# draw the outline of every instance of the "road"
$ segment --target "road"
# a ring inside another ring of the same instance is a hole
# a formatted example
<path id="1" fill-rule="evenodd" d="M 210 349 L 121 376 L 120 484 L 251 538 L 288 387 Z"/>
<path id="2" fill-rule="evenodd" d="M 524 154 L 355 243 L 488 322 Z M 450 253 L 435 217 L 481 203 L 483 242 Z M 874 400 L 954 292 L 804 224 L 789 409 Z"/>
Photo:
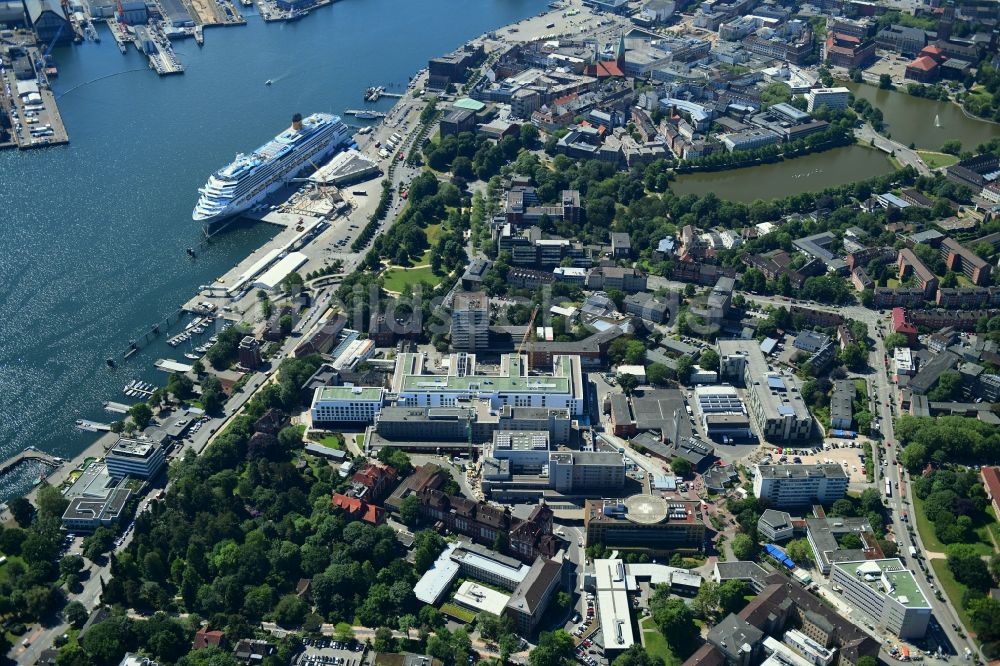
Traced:
<path id="1" fill-rule="evenodd" d="M 928 175 L 932 173 L 920 157 L 916 151 L 885 137 L 874 130 L 870 124 L 866 123 L 854 132 L 857 139 L 867 145 L 874 141 L 874 146 L 888 154 L 893 153 L 896 159 L 904 165 L 913 166 L 920 175 Z"/>
<path id="2" fill-rule="evenodd" d="M 869 329 L 869 336 L 875 340 L 875 347 L 870 356 L 870 368 L 869 377 L 875 388 L 878 396 L 876 408 L 881 422 L 882 442 L 879 455 L 887 461 L 886 474 L 893 483 L 893 494 L 888 503 L 890 509 L 892 530 L 898 545 L 901 559 L 908 560 L 908 547 L 913 544 L 919 553 L 926 553 L 919 532 L 915 530 L 912 541 L 906 524 L 901 520 L 902 512 L 907 511 L 913 521 L 913 511 L 910 502 L 912 491 L 909 474 L 904 475 L 902 485 L 905 490 L 905 500 L 894 483 L 899 480 L 901 468 L 896 461 L 898 446 L 894 433 L 893 420 L 895 416 L 894 389 L 890 384 L 888 370 L 885 363 L 886 354 L 884 336 L 890 332 L 889 315 L 858 306 L 834 307 L 807 303 L 799 303 L 806 307 L 828 312 L 835 312 L 850 320 L 865 322 Z M 915 572 L 919 588 L 930 604 L 934 615 L 948 640 L 957 651 L 964 652 L 965 645 L 986 662 L 975 641 L 960 638 L 951 625 L 961 626 L 961 622 L 950 601 L 939 601 L 930 585 L 934 576 L 923 574 L 915 564 L 909 563 Z M 745 294 L 747 299 L 760 305 L 789 306 L 794 302 L 781 297 L 771 297 Z M 876 465 L 875 487 L 884 494 L 884 479 L 880 467 Z M 932 572 L 928 564 L 928 573 Z"/>

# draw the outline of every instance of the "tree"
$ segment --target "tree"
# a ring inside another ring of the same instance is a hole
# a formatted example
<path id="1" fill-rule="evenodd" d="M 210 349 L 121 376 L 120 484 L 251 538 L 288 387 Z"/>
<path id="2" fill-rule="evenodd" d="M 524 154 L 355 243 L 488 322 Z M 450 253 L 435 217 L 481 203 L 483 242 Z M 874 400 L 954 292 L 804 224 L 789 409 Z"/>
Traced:
<path id="1" fill-rule="evenodd" d="M 568 633 L 562 630 L 550 632 L 542 632 L 539 636 L 537 646 L 529 654 L 529 666 L 572 666 L 574 662 L 574 640 Z"/>
<path id="2" fill-rule="evenodd" d="M 348 642 L 354 640 L 354 632 L 351 624 L 344 622 L 340 622 L 335 625 L 334 632 L 335 640 L 342 642 Z"/>
<path id="3" fill-rule="evenodd" d="M 684 385 L 688 385 L 694 364 L 690 356 L 680 356 L 676 362 L 677 376 L 678 382 Z"/>
<path id="4" fill-rule="evenodd" d="M 695 641 L 699 634 L 693 611 L 680 599 L 670 597 L 669 589 L 665 585 L 661 585 L 656 588 L 650 603 L 650 607 L 653 620 L 659 630 L 678 657 L 682 659 L 686 658 L 694 651 Z"/>
<path id="5" fill-rule="evenodd" d="M 38 487 L 35 501 L 40 514 L 43 518 L 50 517 L 61 518 L 69 503 L 58 490 L 46 482 L 42 482 Z"/>
<path id="6" fill-rule="evenodd" d="M 952 543 L 946 547 L 947 563 L 949 568 L 957 581 L 975 590 L 988 591 L 992 585 L 992 577 L 989 572 L 987 565 L 974 546 L 962 543 Z"/>
<path id="7" fill-rule="evenodd" d="M 287 335 L 291 332 L 294 325 L 293 317 L 289 314 L 284 314 L 279 319 L 279 329 L 282 335 Z"/>
<path id="8" fill-rule="evenodd" d="M 385 653 L 394 652 L 396 648 L 396 643 L 391 629 L 387 627 L 379 627 L 374 634 L 373 648 L 376 652 Z"/>
<path id="9" fill-rule="evenodd" d="M 884 73 L 879 76 L 879 89 L 891 89 L 895 86 L 893 86 L 891 75 Z"/>
<path id="10" fill-rule="evenodd" d="M 673 375 L 673 371 L 664 364 L 653 362 L 646 368 L 647 380 L 652 386 L 666 386 Z"/>
<path id="11" fill-rule="evenodd" d="M 720 610 L 723 615 L 739 612 L 747 603 L 746 598 L 750 593 L 750 589 L 746 581 L 740 580 L 732 579 L 720 584 L 718 592 Z"/>
<path id="12" fill-rule="evenodd" d="M 639 385 L 639 380 L 635 375 L 629 374 L 618 374 L 617 380 L 622 389 L 623 393 L 627 396 L 631 395 Z"/>
<path id="13" fill-rule="evenodd" d="M 876 658 L 871 656 L 862 656 L 857 659 L 856 666 L 877 666 L 878 662 Z"/>
<path id="14" fill-rule="evenodd" d="M 409 527 L 415 526 L 420 517 L 421 503 L 415 494 L 410 494 L 401 501 L 399 510 L 402 521 Z"/>
<path id="15" fill-rule="evenodd" d="M 129 414 L 139 429 L 142 430 L 147 427 L 153 416 L 152 410 L 150 408 L 145 402 L 140 402 L 131 406 L 129 410 Z"/>
<path id="16" fill-rule="evenodd" d="M 969 601 L 968 610 L 973 630 L 977 633 L 977 638 L 985 642 L 991 642 L 1000 639 L 1000 602 L 991 597 L 987 596 Z"/>
<path id="17" fill-rule="evenodd" d="M 187 399 L 193 395 L 193 382 L 187 375 L 180 373 L 171 373 L 168 379 L 167 386 L 167 391 L 179 400 L 183 400 Z M 222 336 L 238 327 L 232 327 L 220 335 L 220 342 L 213 346 L 213 349 L 219 345 L 222 341 Z"/>
<path id="18" fill-rule="evenodd" d="M 908 347 L 909 342 L 906 336 L 900 333 L 891 333 L 885 337 L 884 344 L 887 351 L 890 355 L 897 348 Z"/>
<path id="19" fill-rule="evenodd" d="M 755 555 L 756 547 L 751 538 L 746 534 L 741 533 L 734 536 L 731 545 L 735 557 L 739 560 L 750 560 Z"/>
<path id="20" fill-rule="evenodd" d="M 86 537 L 83 542 L 83 554 L 88 560 L 95 561 L 102 555 L 110 550 L 115 537 L 114 533 L 108 527 L 100 526 L 92 534 Z"/>
<path id="21" fill-rule="evenodd" d="M 940 150 L 944 153 L 957 156 L 962 152 L 962 145 L 961 140 L 953 139 L 945 142 L 942 146 Z"/>
<path id="22" fill-rule="evenodd" d="M 853 533 L 848 533 L 841 538 L 840 543 L 841 548 L 847 550 L 855 550 L 863 548 L 863 543 L 858 535 Z"/>
<path id="23" fill-rule="evenodd" d="M 864 367 L 867 362 L 868 351 L 859 343 L 850 343 L 839 352 L 839 359 L 842 364 L 851 369 L 859 369 Z"/>
<path id="24" fill-rule="evenodd" d="M 703 619 L 709 619 L 714 615 L 719 606 L 719 584 L 712 580 L 704 581 L 695 597 L 692 601 L 691 607 L 697 615 Z"/>
<path id="25" fill-rule="evenodd" d="M 75 600 L 68 603 L 63 610 L 63 617 L 67 623 L 78 629 L 83 626 L 88 618 L 88 612 L 81 602 Z"/>
<path id="26" fill-rule="evenodd" d="M 712 348 L 705 348 L 700 355 L 698 365 L 703 369 L 717 372 L 720 366 L 720 362 L 718 354 Z"/>
<path id="27" fill-rule="evenodd" d="M 806 539 L 798 539 L 788 542 L 785 547 L 785 551 L 789 558 L 797 564 L 801 566 L 808 566 L 812 561 L 812 551 L 811 547 Z"/>
<path id="28" fill-rule="evenodd" d="M 8 507 L 13 517 L 21 527 L 26 528 L 31 524 L 35 512 L 34 508 L 28 500 L 23 497 L 17 497 L 9 501 Z"/>
<path id="29" fill-rule="evenodd" d="M 855 505 L 850 499 L 844 498 L 835 501 L 831 506 L 829 513 L 830 516 L 839 517 L 853 517 L 857 515 L 857 511 Z"/>
<path id="30" fill-rule="evenodd" d="M 67 554 L 59 561 L 59 570 L 62 575 L 78 574 L 84 567 L 84 560 L 80 555 L 72 554 Z"/>
<path id="31" fill-rule="evenodd" d="M 676 456 L 670 460 L 670 465 L 671 469 L 676 476 L 687 478 L 693 473 L 693 465 L 687 460 Z"/>
<path id="32" fill-rule="evenodd" d="M 612 666 L 664 666 L 663 658 L 657 656 L 651 655 L 639 644 L 634 644 L 623 652 L 612 662 Z"/>
<path id="33" fill-rule="evenodd" d="M 287 628 L 293 628 L 297 627 L 301 624 L 310 608 L 303 599 L 294 594 L 287 594 L 280 599 L 274 610 L 274 620 L 279 626 Z"/>

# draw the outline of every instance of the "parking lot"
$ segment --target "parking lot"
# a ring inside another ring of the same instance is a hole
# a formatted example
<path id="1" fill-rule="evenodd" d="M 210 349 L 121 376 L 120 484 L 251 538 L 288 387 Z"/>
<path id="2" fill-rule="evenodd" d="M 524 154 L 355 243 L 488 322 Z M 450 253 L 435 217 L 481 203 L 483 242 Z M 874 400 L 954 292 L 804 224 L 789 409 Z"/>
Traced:
<path id="1" fill-rule="evenodd" d="M 304 652 L 300 655 L 297 663 L 301 666 L 360 666 L 364 658 L 364 645 L 356 641 L 352 641 L 345 643 L 329 639 L 311 639 L 307 638 L 302 640 L 305 648 Z"/>
<path id="2" fill-rule="evenodd" d="M 839 440 L 825 444 L 831 448 L 825 450 L 821 448 L 817 451 L 813 449 L 783 449 L 783 453 L 779 455 L 776 451 L 771 454 L 772 463 L 802 464 L 806 465 L 819 464 L 837 464 L 843 467 L 849 478 L 849 483 L 867 483 L 865 473 L 863 443 L 855 441 Z M 785 456 L 784 462 L 780 459 Z"/>

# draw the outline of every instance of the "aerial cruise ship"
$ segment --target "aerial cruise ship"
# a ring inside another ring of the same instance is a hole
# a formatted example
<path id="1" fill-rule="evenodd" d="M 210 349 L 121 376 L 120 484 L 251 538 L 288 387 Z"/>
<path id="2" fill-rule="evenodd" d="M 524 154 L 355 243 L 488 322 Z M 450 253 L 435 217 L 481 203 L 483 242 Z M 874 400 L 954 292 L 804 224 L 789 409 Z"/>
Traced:
<path id="1" fill-rule="evenodd" d="M 258 204 L 269 194 L 296 176 L 307 166 L 316 167 L 333 153 L 350 142 L 352 133 L 337 115 L 315 113 L 305 118 L 298 114 L 293 115 L 291 127 L 249 154 L 238 154 L 233 162 L 213 173 L 203 187 L 199 189 L 200 196 L 192 215 L 193 219 L 208 225 L 236 215 Z"/>

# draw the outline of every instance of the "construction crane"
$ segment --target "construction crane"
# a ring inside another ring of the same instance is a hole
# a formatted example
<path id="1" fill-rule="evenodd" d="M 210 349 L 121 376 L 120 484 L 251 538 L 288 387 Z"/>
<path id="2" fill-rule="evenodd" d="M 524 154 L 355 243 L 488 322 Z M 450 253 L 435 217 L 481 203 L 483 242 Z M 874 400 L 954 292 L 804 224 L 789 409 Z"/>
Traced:
<path id="1" fill-rule="evenodd" d="M 536 305 L 532 312 L 524 335 L 517 351 L 518 357 L 524 352 L 525 346 L 530 344 L 533 348 L 534 336 L 534 322 L 539 311 L 539 306 Z M 530 366 L 530 352 L 529 354 L 529 368 Z"/>

